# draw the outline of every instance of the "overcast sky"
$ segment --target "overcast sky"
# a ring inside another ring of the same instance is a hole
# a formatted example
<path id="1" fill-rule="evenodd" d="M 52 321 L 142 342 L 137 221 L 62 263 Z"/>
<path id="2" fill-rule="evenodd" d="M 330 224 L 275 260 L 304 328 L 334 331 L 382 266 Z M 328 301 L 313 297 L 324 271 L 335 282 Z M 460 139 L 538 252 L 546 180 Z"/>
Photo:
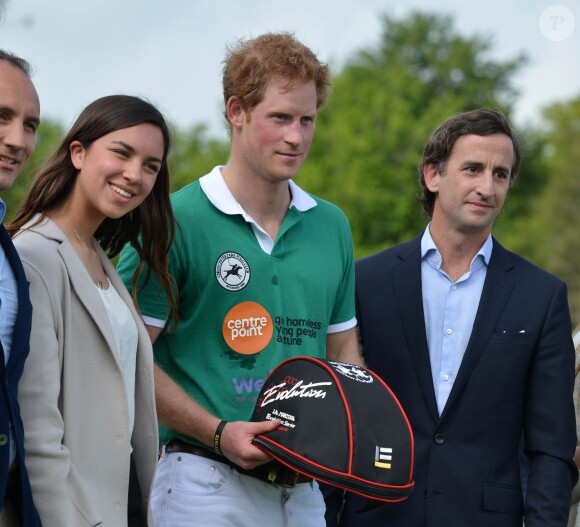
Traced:
<path id="1" fill-rule="evenodd" d="M 530 60 L 516 80 L 522 93 L 515 112 L 516 125 L 539 120 L 540 109 L 547 104 L 580 95 L 580 1 L 570 0 L 553 2 L 538 0 L 373 0 L 294 0 L 290 2 L 265 0 L 0 0 L 0 10 L 5 9 L 0 25 L 0 45 L 30 60 L 35 70 L 33 79 L 40 95 L 43 115 L 59 119 L 66 126 L 70 125 L 81 109 L 96 98 L 114 93 L 126 93 L 144 96 L 154 103 L 181 129 L 203 122 L 207 124 L 211 135 L 225 137 L 221 111 L 221 63 L 226 45 L 241 37 L 255 36 L 266 31 L 287 30 L 293 32 L 336 70 L 359 49 L 371 47 L 378 42 L 381 28 L 380 17 L 383 12 L 400 19 L 415 10 L 452 15 L 457 29 L 466 35 L 477 34 L 494 37 L 493 57 L 503 59 L 513 58 L 520 52 L 528 53 Z"/>

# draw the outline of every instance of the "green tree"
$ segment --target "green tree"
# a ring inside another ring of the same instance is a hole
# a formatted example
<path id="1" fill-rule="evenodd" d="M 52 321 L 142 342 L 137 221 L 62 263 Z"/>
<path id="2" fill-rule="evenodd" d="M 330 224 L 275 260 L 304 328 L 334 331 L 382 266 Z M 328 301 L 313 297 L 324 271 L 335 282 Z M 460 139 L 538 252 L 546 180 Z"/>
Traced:
<path id="1" fill-rule="evenodd" d="M 543 190 L 530 204 L 535 213 L 526 221 L 518 221 L 511 235 L 511 243 L 527 255 L 535 262 L 568 282 L 571 311 L 574 324 L 580 324 L 580 273 L 577 268 L 580 257 L 580 236 L 578 226 L 580 195 L 580 176 L 578 172 L 580 165 L 580 95 L 569 101 L 551 105 L 544 110 L 547 125 L 543 139 L 543 160 L 545 172 L 546 185 Z"/>
<path id="2" fill-rule="evenodd" d="M 453 114 L 483 106 L 502 108 L 508 115 L 518 94 L 511 83 L 515 74 L 525 62 L 525 57 L 518 56 L 504 62 L 488 58 L 493 42 L 487 37 L 461 35 L 454 29 L 451 18 L 446 16 L 414 13 L 404 20 L 397 20 L 389 16 L 383 17 L 383 31 L 378 47 L 358 52 L 335 77 L 329 105 L 319 115 L 316 134 L 310 156 L 298 179 L 304 188 L 339 205 L 350 218 L 357 256 L 361 256 L 408 239 L 419 232 L 427 223 L 416 200 L 419 189 L 417 181 L 417 167 L 425 141 L 437 125 Z M 543 182 L 532 170 L 525 187 L 514 187 L 511 197 L 514 213 L 521 214 L 527 210 L 519 194 L 527 194 Z M 509 209 L 503 214 L 509 218 L 512 214 Z"/>
<path id="3" fill-rule="evenodd" d="M 63 128 L 57 121 L 48 119 L 43 119 L 37 133 L 35 152 L 10 189 L 2 192 L 2 199 L 6 203 L 7 209 L 6 217 L 3 223 L 7 223 L 13 218 L 29 187 L 40 168 L 56 148 L 64 133 Z"/>
<path id="4" fill-rule="evenodd" d="M 205 125 L 201 124 L 195 126 L 186 132 L 176 131 L 170 156 L 171 186 L 174 191 L 198 179 L 212 170 L 216 165 L 225 164 L 228 158 L 230 146 L 229 142 L 207 137 L 207 129 Z"/>

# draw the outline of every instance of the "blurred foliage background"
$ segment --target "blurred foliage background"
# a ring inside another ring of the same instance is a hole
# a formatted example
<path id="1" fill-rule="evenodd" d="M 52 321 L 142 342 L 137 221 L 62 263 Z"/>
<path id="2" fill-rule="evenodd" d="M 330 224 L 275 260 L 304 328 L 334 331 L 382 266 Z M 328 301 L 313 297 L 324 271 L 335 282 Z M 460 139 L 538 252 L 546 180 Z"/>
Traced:
<path id="1" fill-rule="evenodd" d="M 383 16 L 383 30 L 379 45 L 355 53 L 340 70 L 333 72 L 333 87 L 329 103 L 318 115 L 315 138 L 308 158 L 296 180 L 306 190 L 335 203 L 343 209 L 351 223 L 357 258 L 397 244 L 418 234 L 427 223 L 416 198 L 418 194 L 417 167 L 425 141 L 436 127 L 452 114 L 483 106 L 501 108 L 509 117 L 518 97 L 513 83 L 526 61 L 525 55 L 501 61 L 491 59 L 492 38 L 478 35 L 464 36 L 454 26 L 452 17 L 416 12 L 401 20 Z M 533 127 L 514 122 L 525 143 L 525 159 L 519 176 L 509 193 L 508 201 L 494 228 L 494 235 L 505 246 L 564 279 L 568 284 L 573 325 L 580 324 L 580 273 L 575 269 L 580 256 L 580 234 L 576 225 L 580 195 L 580 97 L 552 104 L 543 109 L 539 124 Z M 176 130 L 170 159 L 173 191 L 204 175 L 216 165 L 225 163 L 229 152 L 229 141 L 209 137 L 203 123 L 188 130 Z M 7 220 L 14 214 L 35 173 L 65 133 L 59 122 L 43 121 L 38 136 L 36 153 L 11 190 L 2 194 L 8 208 Z"/>

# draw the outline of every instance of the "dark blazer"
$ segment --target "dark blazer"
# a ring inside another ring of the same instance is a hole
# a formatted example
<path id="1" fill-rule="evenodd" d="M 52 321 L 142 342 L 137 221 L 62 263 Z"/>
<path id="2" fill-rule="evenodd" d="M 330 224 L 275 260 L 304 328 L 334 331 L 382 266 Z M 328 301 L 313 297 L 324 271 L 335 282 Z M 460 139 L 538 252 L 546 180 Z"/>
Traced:
<path id="1" fill-rule="evenodd" d="M 7 486 L 10 440 L 9 423 L 11 424 L 15 439 L 17 472 L 19 487 L 20 502 L 16 509 L 19 515 L 22 526 L 33 527 L 41 525 L 37 512 L 34 506 L 27 471 L 24 462 L 24 433 L 17 396 L 18 392 L 18 382 L 22 375 L 25 360 L 29 352 L 29 341 L 32 309 L 29 297 L 29 286 L 21 262 L 5 228 L 0 223 L 0 242 L 8 262 L 11 266 L 17 283 L 18 299 L 18 311 L 14 329 L 12 344 L 8 364 L 4 364 L 4 352 L 0 342 L 0 386 L 0 509 L 3 504 Z"/>
<path id="2" fill-rule="evenodd" d="M 384 379 L 398 397 L 409 418 L 415 437 L 415 490 L 408 500 L 383 506 L 367 512 L 357 513 L 365 504 L 354 495 L 347 495 L 340 523 L 341 527 L 521 527 L 524 514 L 526 527 L 551 526 L 566 527 L 570 495 L 578 473 L 572 460 L 576 443 L 573 401 L 574 355 L 566 285 L 560 280 L 505 249 L 494 240 L 493 250 L 470 340 L 445 408 L 438 414 L 431 372 L 422 301 L 420 236 L 414 240 L 356 262 L 357 314 L 367 366 Z M 522 432 L 530 468 L 525 505 L 522 491 L 519 456 Z M 329 516 L 340 505 L 329 494 Z"/>

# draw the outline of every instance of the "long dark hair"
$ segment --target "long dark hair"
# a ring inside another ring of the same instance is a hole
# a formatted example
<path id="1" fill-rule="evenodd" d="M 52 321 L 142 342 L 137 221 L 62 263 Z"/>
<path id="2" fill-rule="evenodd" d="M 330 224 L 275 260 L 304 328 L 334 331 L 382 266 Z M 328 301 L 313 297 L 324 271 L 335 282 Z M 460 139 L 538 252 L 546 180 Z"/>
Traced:
<path id="1" fill-rule="evenodd" d="M 130 243 L 139 254 L 140 262 L 135 271 L 132 281 L 133 300 L 136 304 L 138 278 L 146 266 L 147 270 L 143 286 L 148 282 L 152 272 L 158 276 L 161 286 L 168 296 L 171 315 L 175 325 L 178 319 L 175 287 L 168 268 L 168 253 L 175 237 L 175 222 L 169 198 L 169 172 L 167 160 L 171 141 L 170 132 L 163 116 L 152 104 L 138 97 L 123 95 L 113 95 L 100 98 L 88 105 L 81 113 L 54 153 L 50 157 L 36 178 L 19 208 L 14 221 L 6 228 L 12 237 L 38 213 L 42 215 L 60 206 L 69 196 L 75 183 L 78 172 L 72 163 L 69 146 L 74 141 L 79 141 L 86 150 L 96 140 L 114 131 L 147 123 L 154 125 L 161 130 L 164 142 L 162 163 L 152 190 L 139 207 L 118 219 L 105 218 L 94 235 L 110 258 L 117 256 L 126 243 Z"/>

